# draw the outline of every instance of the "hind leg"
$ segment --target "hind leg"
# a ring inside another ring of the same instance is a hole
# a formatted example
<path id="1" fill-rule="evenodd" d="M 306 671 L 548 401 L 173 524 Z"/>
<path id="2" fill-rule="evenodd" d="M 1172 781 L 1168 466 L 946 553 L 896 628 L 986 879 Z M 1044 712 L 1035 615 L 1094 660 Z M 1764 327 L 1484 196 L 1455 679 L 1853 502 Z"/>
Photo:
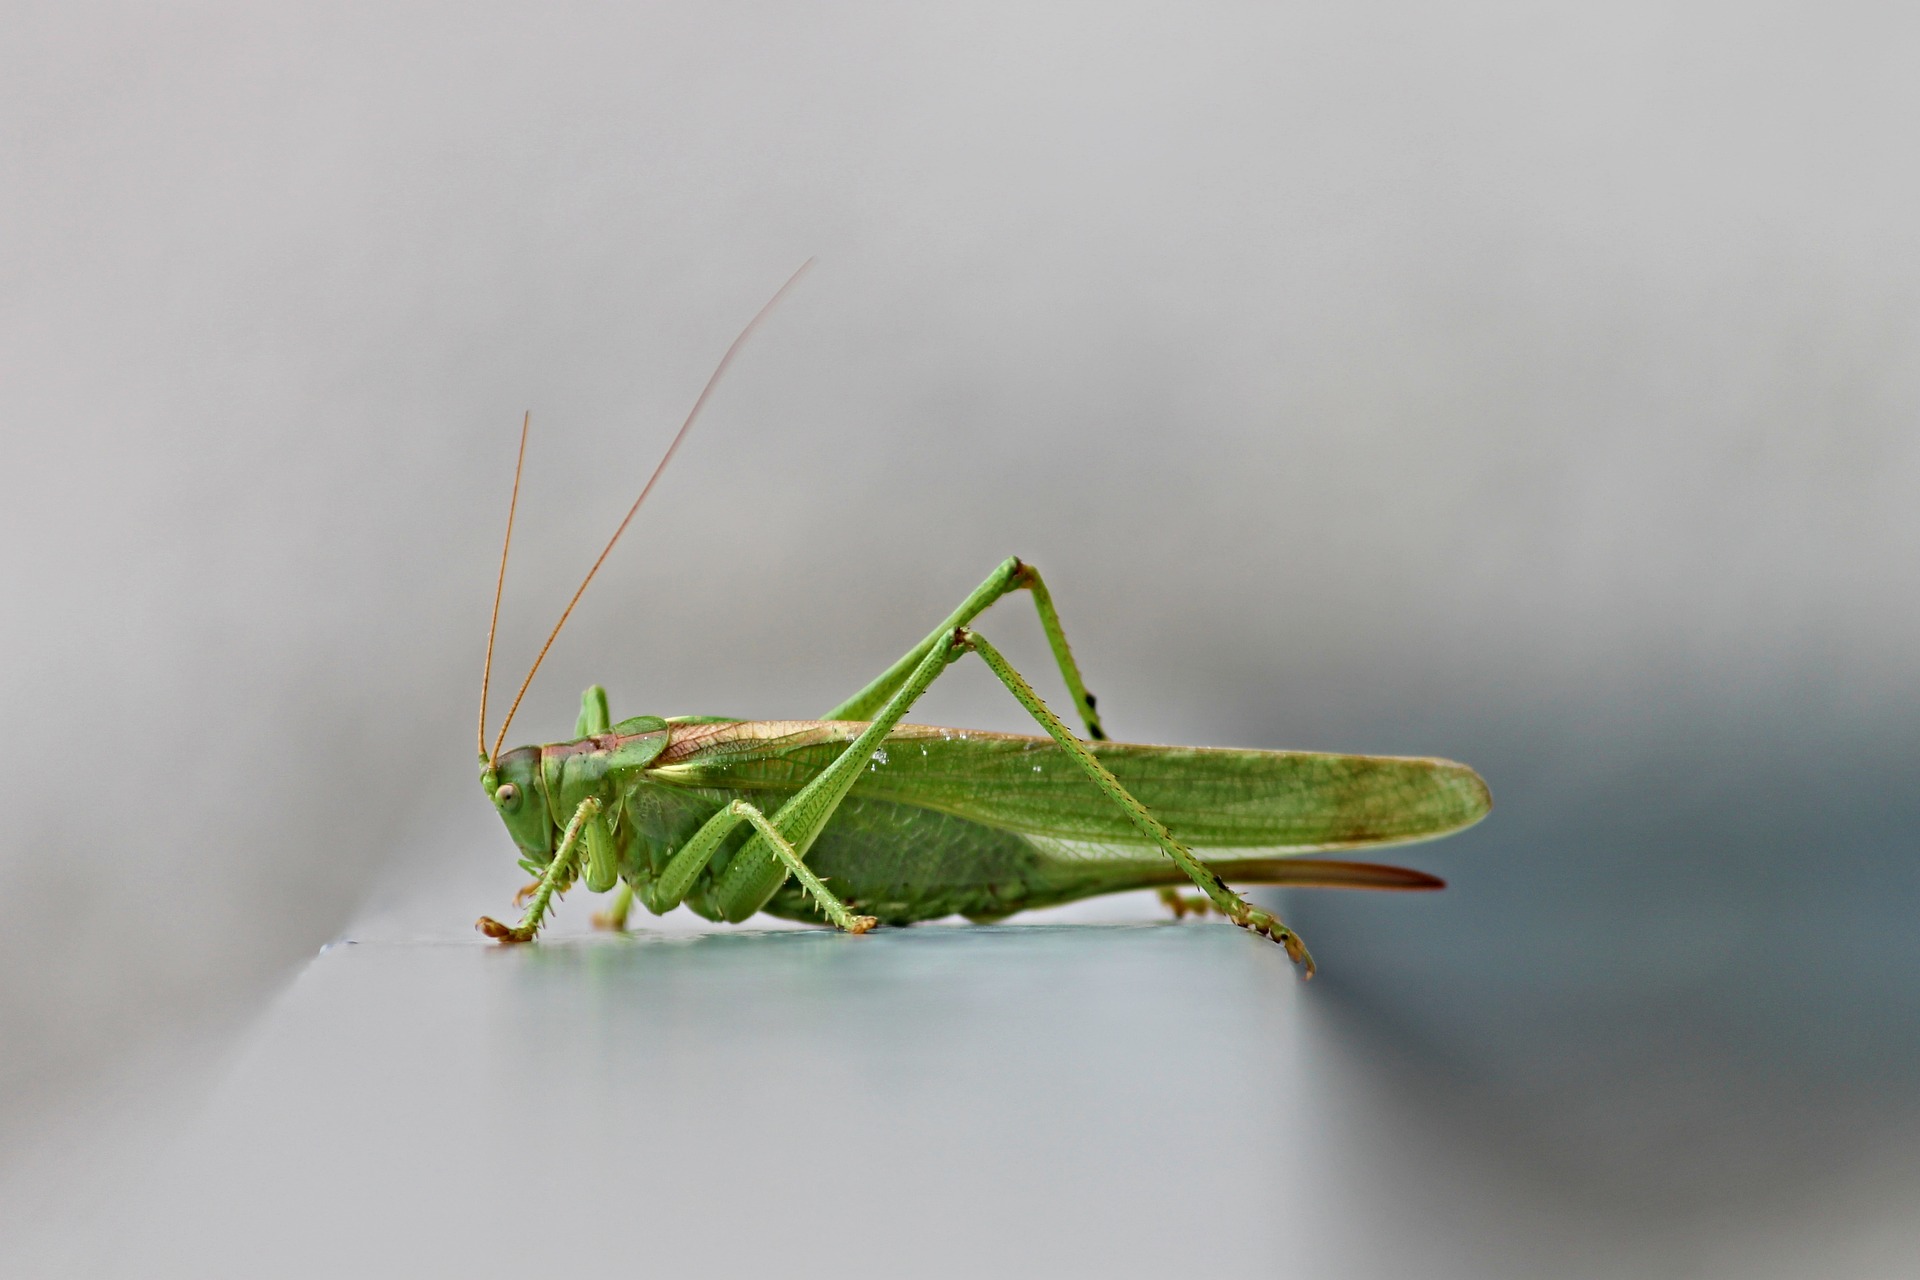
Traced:
<path id="1" fill-rule="evenodd" d="M 882 708 L 911 678 L 928 653 L 947 644 L 955 630 L 968 624 L 998 600 L 1015 591 L 1026 590 L 1032 598 L 1044 632 L 1076 710 L 1094 740 L 1107 738 L 1096 713 L 1094 696 L 1087 691 L 1048 590 L 1037 568 L 1014 557 L 1003 562 L 941 625 L 862 690 L 821 717 L 827 720 L 861 720 L 874 718 Z"/>
<path id="2" fill-rule="evenodd" d="M 1019 702 L 1141 833 L 1161 848 L 1229 921 L 1281 944 L 1309 978 L 1315 970 L 1312 958 L 1296 934 L 1273 914 L 1247 902 L 1170 833 L 1066 727 L 1003 656 L 981 636 L 963 627 L 954 632 L 955 646 L 976 652 Z"/>

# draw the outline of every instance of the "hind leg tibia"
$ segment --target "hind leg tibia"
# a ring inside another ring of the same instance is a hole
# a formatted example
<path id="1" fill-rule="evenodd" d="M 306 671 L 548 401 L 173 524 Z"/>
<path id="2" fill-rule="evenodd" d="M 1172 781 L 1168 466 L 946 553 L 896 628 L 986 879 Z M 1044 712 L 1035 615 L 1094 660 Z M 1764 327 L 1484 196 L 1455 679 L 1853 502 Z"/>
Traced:
<path id="1" fill-rule="evenodd" d="M 960 646 L 975 651 L 1020 703 L 1126 817 L 1131 824 L 1169 856 L 1178 867 L 1229 921 L 1281 944 L 1306 977 L 1313 976 L 1313 960 L 1295 933 L 1270 913 L 1252 906 L 1191 852 L 1125 787 L 1043 702 L 1027 682 L 985 638 L 963 627 L 955 635 Z"/>

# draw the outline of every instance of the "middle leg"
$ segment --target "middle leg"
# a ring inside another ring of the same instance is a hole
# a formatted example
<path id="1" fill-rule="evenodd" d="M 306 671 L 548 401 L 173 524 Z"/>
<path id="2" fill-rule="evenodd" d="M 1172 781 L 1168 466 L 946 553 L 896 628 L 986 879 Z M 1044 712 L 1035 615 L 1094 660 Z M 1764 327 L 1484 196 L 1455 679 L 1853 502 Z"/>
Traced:
<path id="1" fill-rule="evenodd" d="M 660 875 L 642 891 L 644 904 L 657 915 L 677 907 L 725 840 L 741 821 L 749 822 L 772 849 L 781 867 L 781 879 L 790 874 L 798 880 L 824 916 L 836 927 L 854 934 L 867 933 L 879 923 L 874 917 L 854 914 L 805 863 L 799 851 L 758 807 L 737 798 L 716 812 L 675 852 Z"/>
<path id="2" fill-rule="evenodd" d="M 636 892 L 632 885 L 622 880 L 617 887 L 614 898 L 605 911 L 596 913 L 590 918 L 594 928 L 614 932 L 625 932 Z"/>
<path id="3" fill-rule="evenodd" d="M 1162 904 L 1170 911 L 1176 920 L 1184 919 L 1186 915 L 1192 914 L 1202 918 L 1206 917 L 1212 908 L 1211 900 L 1204 896 L 1186 896 L 1173 886 L 1162 886 L 1157 890 L 1157 895 Z"/>

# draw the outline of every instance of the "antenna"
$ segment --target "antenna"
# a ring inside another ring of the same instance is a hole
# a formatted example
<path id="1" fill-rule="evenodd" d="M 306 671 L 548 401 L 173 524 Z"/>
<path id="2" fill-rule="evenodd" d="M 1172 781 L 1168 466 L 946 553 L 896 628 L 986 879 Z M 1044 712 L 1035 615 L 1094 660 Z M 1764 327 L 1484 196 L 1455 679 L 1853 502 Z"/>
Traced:
<path id="1" fill-rule="evenodd" d="M 530 424 L 530 409 L 524 416 L 510 504 L 509 514 L 496 585 L 496 590 L 488 632 L 480 705 L 478 735 L 479 757 L 491 767 L 493 762 L 487 748 L 485 733 L 492 657 L 505 575 Z"/>
<path id="2" fill-rule="evenodd" d="M 493 744 L 492 758 L 496 758 L 507 731 L 530 684 L 574 608 L 647 497 L 676 451 L 691 429 L 721 378 L 745 342 L 775 306 L 814 263 L 811 257 L 779 288 L 739 333 L 719 361 L 685 420 L 637 497 L 566 606 L 535 659 L 514 700 Z"/>

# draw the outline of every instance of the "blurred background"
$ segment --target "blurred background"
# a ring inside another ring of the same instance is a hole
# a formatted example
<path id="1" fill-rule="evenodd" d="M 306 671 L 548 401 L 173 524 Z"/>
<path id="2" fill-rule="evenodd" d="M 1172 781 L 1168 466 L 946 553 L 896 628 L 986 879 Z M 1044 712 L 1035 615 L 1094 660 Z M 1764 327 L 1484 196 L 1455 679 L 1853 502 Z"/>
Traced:
<path id="1" fill-rule="evenodd" d="M 1877 4 L 919 4 L 915 5 L 10 5 L 0 65 L 0 697 L 10 818 L 0 839 L 0 1181 L 98 1195 L 95 1166 L 47 1181 L 48 1153 L 111 1147 L 154 1063 L 215 1053 L 328 938 L 446 847 L 499 899 L 519 875 L 472 782 L 477 679 L 520 414 L 534 420 L 498 658 L 507 692 L 738 327 L 804 258 L 820 264 L 744 354 L 529 694 L 514 740 L 566 736 L 581 686 L 605 682 L 616 712 L 816 715 L 889 662 L 1009 553 L 1043 567 L 1112 733 L 1137 740 L 1449 755 L 1483 771 L 1498 807 L 1479 829 L 1405 857 L 1453 885 L 1420 900 L 1296 895 L 1285 905 L 1322 962 L 1307 1010 L 1384 1091 L 1552 1205 L 1553 1221 L 1671 1241 L 1675 1274 L 1708 1257 L 1868 1275 L 1916 1243 L 1900 1216 L 1920 1189 L 1920 655 L 1920 178 L 1914 169 L 1920 20 Z M 1021 716 L 983 671 L 957 670 L 916 717 L 1017 730 Z M 1046 651 L 1017 608 L 988 624 L 1037 676 Z"/>

